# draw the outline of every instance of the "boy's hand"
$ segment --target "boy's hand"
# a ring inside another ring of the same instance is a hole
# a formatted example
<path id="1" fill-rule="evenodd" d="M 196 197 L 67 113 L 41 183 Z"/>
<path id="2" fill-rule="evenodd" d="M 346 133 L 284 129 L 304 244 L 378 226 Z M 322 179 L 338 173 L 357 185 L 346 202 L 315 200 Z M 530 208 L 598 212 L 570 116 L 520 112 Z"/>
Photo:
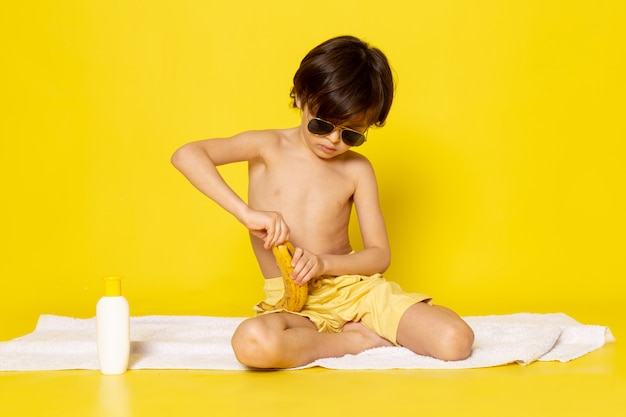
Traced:
<path id="1" fill-rule="evenodd" d="M 264 241 L 264 246 L 266 249 L 270 249 L 274 246 L 282 244 L 289 239 L 290 230 L 281 214 L 277 212 L 252 210 L 243 223 L 254 236 L 258 237 Z"/>
<path id="2" fill-rule="evenodd" d="M 296 284 L 303 285 L 313 278 L 322 275 L 324 267 L 322 260 L 319 256 L 312 253 L 301 248 L 296 248 L 294 253 L 292 262 L 293 270 L 291 276 Z"/>

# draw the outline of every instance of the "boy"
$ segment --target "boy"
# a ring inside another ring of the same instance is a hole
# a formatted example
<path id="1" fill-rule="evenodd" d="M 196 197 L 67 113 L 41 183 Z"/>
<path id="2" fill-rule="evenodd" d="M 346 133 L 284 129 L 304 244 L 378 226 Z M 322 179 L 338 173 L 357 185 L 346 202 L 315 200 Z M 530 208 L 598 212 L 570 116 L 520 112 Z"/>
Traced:
<path id="1" fill-rule="evenodd" d="M 392 102 L 394 88 L 392 74 L 385 55 L 357 38 L 344 36 L 328 40 L 309 52 L 296 72 L 292 91 L 293 105 L 301 110 L 301 125 L 290 129 L 245 132 L 231 137 L 192 142 L 178 149 L 172 157 L 172 162 L 194 186 L 238 219 L 250 232 L 252 246 L 265 280 L 266 305 L 273 305 L 282 295 L 282 279 L 270 248 L 290 240 L 295 246 L 292 277 L 298 285 L 309 285 L 309 297 L 301 312 L 265 311 L 257 305 L 257 316 L 244 321 L 234 333 L 231 344 L 241 364 L 257 368 L 287 368 L 306 364 L 323 357 L 336 357 L 382 346 L 401 345 L 417 353 L 447 360 L 459 360 L 470 356 L 474 336 L 471 328 L 451 310 L 433 304 L 428 296 L 403 292 L 397 284 L 385 280 L 381 275 L 389 266 L 390 250 L 373 168 L 365 157 L 350 149 L 365 142 L 368 128 L 384 124 Z M 249 169 L 249 195 L 247 204 L 229 187 L 218 173 L 216 166 L 247 160 Z M 354 252 L 349 241 L 348 226 L 353 204 L 359 221 L 364 249 Z"/>

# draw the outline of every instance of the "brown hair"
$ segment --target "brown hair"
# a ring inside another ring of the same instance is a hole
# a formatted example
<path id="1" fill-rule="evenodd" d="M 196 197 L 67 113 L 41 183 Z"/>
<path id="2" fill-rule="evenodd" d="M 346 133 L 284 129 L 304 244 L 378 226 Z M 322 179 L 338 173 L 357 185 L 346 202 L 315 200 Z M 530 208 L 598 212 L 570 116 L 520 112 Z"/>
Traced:
<path id="1" fill-rule="evenodd" d="M 299 103 L 303 110 L 305 105 L 313 115 L 335 123 L 347 122 L 352 119 L 365 116 L 369 125 L 383 126 L 393 101 L 394 88 L 393 77 L 387 58 L 379 49 L 372 47 L 360 39 L 350 36 L 340 36 L 326 41 L 311 50 L 302 61 L 294 77 L 291 93 L 294 108 Z"/>

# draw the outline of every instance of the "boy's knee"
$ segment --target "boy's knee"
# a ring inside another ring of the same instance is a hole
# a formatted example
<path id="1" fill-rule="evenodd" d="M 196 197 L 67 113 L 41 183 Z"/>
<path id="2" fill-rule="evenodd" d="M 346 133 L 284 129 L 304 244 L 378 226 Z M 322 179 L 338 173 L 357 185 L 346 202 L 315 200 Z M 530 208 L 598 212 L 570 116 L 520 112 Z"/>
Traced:
<path id="1" fill-rule="evenodd" d="M 252 320 L 246 320 L 239 325 L 232 337 L 231 344 L 237 360 L 244 365 L 256 368 L 270 368 L 274 367 L 277 359 L 277 355 L 280 351 L 277 339 L 269 327 L 258 321 Z"/>
<path id="2" fill-rule="evenodd" d="M 468 358 L 471 354 L 474 341 L 474 332 L 465 322 L 461 321 L 460 322 L 449 325 L 441 331 L 439 349 L 437 356 L 440 359 L 448 361 L 456 361 Z"/>

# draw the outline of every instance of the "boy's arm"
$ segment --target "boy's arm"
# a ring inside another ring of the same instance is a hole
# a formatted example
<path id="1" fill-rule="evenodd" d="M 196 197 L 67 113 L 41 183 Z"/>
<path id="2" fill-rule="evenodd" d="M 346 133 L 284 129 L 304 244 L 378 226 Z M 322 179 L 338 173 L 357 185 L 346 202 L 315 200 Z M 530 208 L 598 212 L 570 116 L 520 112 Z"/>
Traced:
<path id="1" fill-rule="evenodd" d="M 264 212 L 251 209 L 244 201 L 224 180 L 218 171 L 217 166 L 230 163 L 248 161 L 261 157 L 261 147 L 263 141 L 259 132 L 248 132 L 229 138 L 210 139 L 189 143 L 181 147 L 172 155 L 171 162 L 197 189 L 210 198 L 232 215 L 255 235 L 265 241 L 265 247 L 270 248 L 287 240 L 289 236 L 289 229 L 279 212 Z"/>

